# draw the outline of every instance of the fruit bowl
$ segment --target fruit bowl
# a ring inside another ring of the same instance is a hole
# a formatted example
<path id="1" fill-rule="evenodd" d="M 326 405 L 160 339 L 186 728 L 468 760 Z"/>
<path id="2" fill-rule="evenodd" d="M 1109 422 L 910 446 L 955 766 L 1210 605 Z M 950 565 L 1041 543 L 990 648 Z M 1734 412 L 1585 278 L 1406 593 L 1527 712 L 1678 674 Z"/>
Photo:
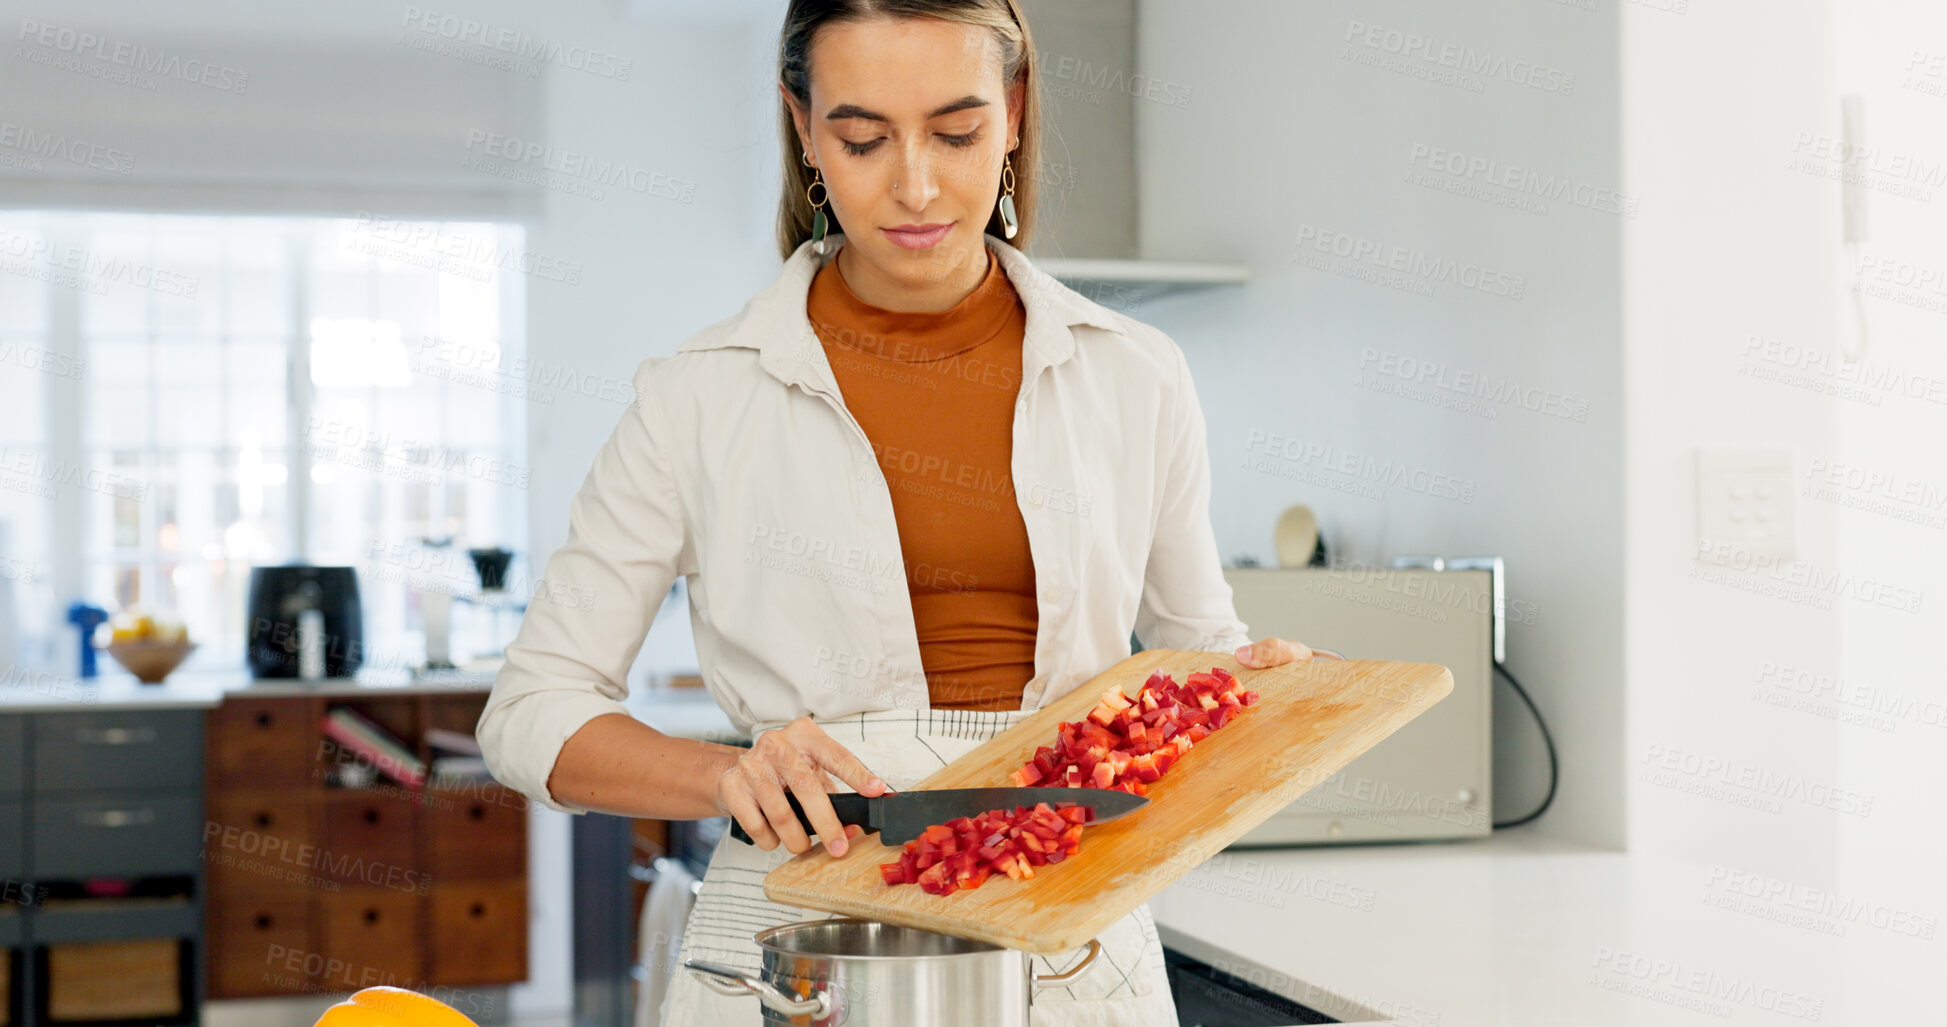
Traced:
<path id="1" fill-rule="evenodd" d="M 124 641 L 109 644 L 104 648 L 113 658 L 145 684 L 159 684 L 185 660 L 198 646 L 193 642 Z"/>

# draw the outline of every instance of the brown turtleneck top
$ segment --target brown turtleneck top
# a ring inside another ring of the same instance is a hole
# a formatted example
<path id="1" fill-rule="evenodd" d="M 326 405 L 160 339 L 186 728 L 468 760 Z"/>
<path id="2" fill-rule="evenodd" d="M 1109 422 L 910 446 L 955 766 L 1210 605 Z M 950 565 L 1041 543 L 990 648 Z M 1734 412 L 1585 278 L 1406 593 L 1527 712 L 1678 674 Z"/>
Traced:
<path id="1" fill-rule="evenodd" d="M 989 250 L 987 273 L 975 290 L 953 307 L 939 312 L 894 312 L 865 303 L 846 286 L 835 258 L 818 271 L 808 291 L 807 313 L 835 375 L 844 403 L 867 435 L 890 490 L 923 664 L 933 708 L 1016 710 L 1033 673 L 1038 613 L 1034 567 L 1011 476 L 1013 410 L 1020 384 L 1026 312 L 998 259 Z"/>

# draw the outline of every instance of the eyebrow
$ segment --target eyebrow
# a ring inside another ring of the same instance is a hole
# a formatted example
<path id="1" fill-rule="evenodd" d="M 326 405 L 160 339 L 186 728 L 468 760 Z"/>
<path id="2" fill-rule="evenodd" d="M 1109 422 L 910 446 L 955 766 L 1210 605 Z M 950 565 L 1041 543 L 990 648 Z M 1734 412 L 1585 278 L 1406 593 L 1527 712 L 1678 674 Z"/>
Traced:
<path id="1" fill-rule="evenodd" d="M 855 104 L 846 103 L 835 106 L 826 116 L 827 120 L 840 120 L 856 118 L 888 123 L 891 119 L 884 115 L 861 107 Z M 990 105 L 989 101 L 974 95 L 968 95 L 937 108 L 927 115 L 927 121 L 936 118 L 962 110 L 982 107 Z"/>

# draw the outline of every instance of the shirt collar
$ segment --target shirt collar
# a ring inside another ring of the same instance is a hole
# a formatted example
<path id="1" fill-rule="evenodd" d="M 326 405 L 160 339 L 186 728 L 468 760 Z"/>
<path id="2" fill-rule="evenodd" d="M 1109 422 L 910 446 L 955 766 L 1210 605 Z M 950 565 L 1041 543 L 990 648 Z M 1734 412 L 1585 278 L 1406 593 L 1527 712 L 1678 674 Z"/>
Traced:
<path id="1" fill-rule="evenodd" d="M 685 342 L 678 350 L 738 347 L 758 349 L 763 369 L 787 384 L 817 382 L 835 390 L 835 382 L 807 314 L 806 303 L 812 277 L 835 256 L 842 235 L 829 235 L 826 255 L 817 255 L 808 239 L 785 262 L 777 278 L 753 297 L 722 331 L 707 333 Z M 1045 367 L 1061 364 L 1072 356 L 1075 348 L 1074 326 L 1087 325 L 1117 333 L 1127 332 L 1118 315 L 1074 291 L 1037 267 L 1014 246 L 988 233 L 983 240 L 999 259 L 1026 311 L 1023 382 L 1031 381 Z"/>

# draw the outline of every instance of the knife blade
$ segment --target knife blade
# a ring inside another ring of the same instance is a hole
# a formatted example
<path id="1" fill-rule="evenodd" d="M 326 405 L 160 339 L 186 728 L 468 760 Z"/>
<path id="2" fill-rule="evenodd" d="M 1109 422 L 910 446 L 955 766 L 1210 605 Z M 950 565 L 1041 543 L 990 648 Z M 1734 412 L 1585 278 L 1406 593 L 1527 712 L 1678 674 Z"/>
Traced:
<path id="1" fill-rule="evenodd" d="M 1011 811 L 1018 806 L 1073 804 L 1091 808 L 1091 817 L 1084 826 L 1093 826 L 1136 812 L 1148 804 L 1149 798 L 1111 789 L 1056 787 L 995 787 L 985 788 L 915 790 L 868 797 L 855 793 L 832 793 L 828 795 L 838 820 L 845 825 L 857 824 L 868 832 L 879 831 L 883 845 L 896 846 L 918 837 L 925 827 L 998 809 Z M 808 837 L 816 833 L 794 794 L 786 791 L 786 798 Z M 751 842 L 751 838 L 733 817 L 729 832 L 740 841 Z"/>

